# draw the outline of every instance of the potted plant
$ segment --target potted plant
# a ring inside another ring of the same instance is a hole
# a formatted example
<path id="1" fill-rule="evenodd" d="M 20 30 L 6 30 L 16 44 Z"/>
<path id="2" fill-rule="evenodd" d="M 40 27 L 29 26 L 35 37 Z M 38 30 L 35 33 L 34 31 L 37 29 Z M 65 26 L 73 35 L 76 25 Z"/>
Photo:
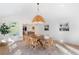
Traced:
<path id="1" fill-rule="evenodd" d="M 5 36 L 5 35 L 9 33 L 11 31 L 9 29 L 11 28 L 8 26 L 4 23 L 3 23 L 0 28 L 0 30 L 1 34 Z"/>
<path id="2" fill-rule="evenodd" d="M 7 34 L 11 31 L 9 29 L 11 28 L 4 23 L 0 26 L 0 32 L 2 36 L 2 39 L 0 41 L 0 46 L 2 46 L 6 45 L 7 42 L 6 41 L 7 37 L 6 39 L 6 34 Z"/>
<path id="3" fill-rule="evenodd" d="M 9 31 L 10 27 L 4 23 L 0 26 L 0 32 L 2 36 L 3 34 L 3 39 L 6 39 L 6 33 L 7 35 L 10 31 L 10 29 Z"/>

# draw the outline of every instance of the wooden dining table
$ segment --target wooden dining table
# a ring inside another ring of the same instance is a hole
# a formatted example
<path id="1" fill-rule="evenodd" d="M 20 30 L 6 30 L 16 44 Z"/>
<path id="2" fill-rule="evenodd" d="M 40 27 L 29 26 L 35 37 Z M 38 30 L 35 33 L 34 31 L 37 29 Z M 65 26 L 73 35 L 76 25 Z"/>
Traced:
<path id="1" fill-rule="evenodd" d="M 37 35 L 34 33 L 30 34 L 32 33 L 24 35 L 23 34 L 23 39 L 26 45 L 33 48 L 49 48 L 55 44 L 53 39 L 50 37 L 47 39 L 44 38 L 44 35 Z"/>

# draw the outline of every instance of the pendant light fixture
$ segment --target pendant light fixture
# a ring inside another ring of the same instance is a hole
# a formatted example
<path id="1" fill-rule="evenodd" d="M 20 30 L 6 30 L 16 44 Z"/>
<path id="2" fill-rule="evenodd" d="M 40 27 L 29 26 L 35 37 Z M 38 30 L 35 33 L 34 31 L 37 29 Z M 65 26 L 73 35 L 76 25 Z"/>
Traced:
<path id="1" fill-rule="evenodd" d="M 32 22 L 35 23 L 42 23 L 40 22 L 44 23 L 45 21 L 44 17 L 40 15 L 40 12 L 39 3 L 37 3 L 37 15 L 34 17 Z"/>

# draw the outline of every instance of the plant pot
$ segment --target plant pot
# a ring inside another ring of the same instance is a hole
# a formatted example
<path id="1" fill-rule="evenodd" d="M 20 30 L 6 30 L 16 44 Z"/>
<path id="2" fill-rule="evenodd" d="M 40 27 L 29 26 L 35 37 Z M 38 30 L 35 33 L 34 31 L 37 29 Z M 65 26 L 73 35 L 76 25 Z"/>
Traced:
<path id="1" fill-rule="evenodd" d="M 0 42 L 0 47 L 7 46 L 8 42 L 7 41 L 7 36 L 1 35 Z"/>

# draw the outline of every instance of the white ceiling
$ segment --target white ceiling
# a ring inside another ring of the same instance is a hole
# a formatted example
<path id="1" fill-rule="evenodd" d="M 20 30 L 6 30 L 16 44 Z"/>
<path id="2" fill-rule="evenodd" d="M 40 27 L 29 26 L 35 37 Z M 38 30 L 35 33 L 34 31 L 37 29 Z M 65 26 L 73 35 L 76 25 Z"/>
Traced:
<path id="1" fill-rule="evenodd" d="M 75 17 L 79 15 L 79 4 L 59 4 L 55 3 L 57 4 L 53 3 L 52 4 L 50 3 L 41 3 L 40 6 L 40 14 L 44 16 L 46 18 L 47 16 L 47 19 L 59 18 L 57 17 L 61 18 L 60 19 L 69 17 L 73 17 L 74 16 Z M 6 15 L 11 16 L 11 15 L 14 16 L 25 16 L 31 18 L 29 17 L 35 16 L 37 11 L 36 10 L 36 6 L 37 8 L 36 4 L 32 3 L 0 3 L 0 15 L 3 16 L 8 16 Z"/>

